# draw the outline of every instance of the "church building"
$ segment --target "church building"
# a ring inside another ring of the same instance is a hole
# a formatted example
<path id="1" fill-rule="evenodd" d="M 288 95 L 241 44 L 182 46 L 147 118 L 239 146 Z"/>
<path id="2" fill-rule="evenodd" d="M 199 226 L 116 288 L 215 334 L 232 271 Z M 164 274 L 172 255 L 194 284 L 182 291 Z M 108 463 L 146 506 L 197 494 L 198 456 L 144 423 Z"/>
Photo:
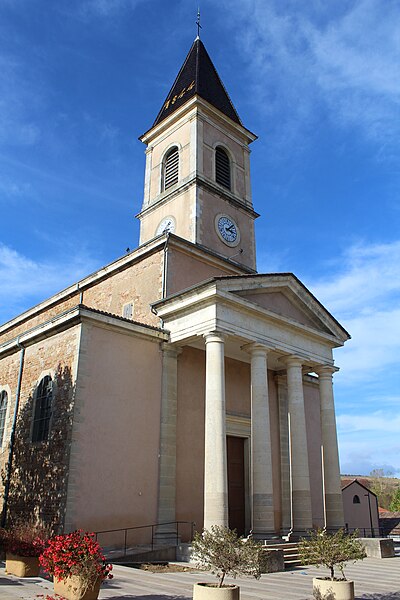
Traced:
<path id="1" fill-rule="evenodd" d="M 176 521 L 194 521 L 198 530 L 218 523 L 261 538 L 298 535 L 314 527 L 336 528 L 344 525 L 332 380 L 335 370 L 332 350 L 343 345 L 350 335 L 293 273 L 257 273 L 254 222 L 258 215 L 253 208 L 250 172 L 250 145 L 257 137 L 244 126 L 201 40 L 197 36 L 151 128 L 140 138 L 146 147 L 143 205 L 140 212 L 140 246 L 0 327 L 0 464 L 3 476 L 0 486 L 4 522 L 31 514 L 52 524 L 58 532 L 79 528 L 94 531 L 157 524 L 160 537 L 175 533 Z"/>

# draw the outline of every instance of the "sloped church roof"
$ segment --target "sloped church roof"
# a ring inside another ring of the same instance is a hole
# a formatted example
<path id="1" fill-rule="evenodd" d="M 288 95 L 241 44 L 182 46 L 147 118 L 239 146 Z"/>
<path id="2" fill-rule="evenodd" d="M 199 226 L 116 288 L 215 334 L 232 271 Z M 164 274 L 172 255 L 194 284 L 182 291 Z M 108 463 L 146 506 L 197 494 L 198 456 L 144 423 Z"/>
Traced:
<path id="1" fill-rule="evenodd" d="M 192 45 L 187 56 L 163 105 L 156 118 L 153 127 L 161 122 L 196 94 L 211 104 L 235 122 L 242 125 L 241 121 L 218 74 L 204 45 L 198 36 Z"/>

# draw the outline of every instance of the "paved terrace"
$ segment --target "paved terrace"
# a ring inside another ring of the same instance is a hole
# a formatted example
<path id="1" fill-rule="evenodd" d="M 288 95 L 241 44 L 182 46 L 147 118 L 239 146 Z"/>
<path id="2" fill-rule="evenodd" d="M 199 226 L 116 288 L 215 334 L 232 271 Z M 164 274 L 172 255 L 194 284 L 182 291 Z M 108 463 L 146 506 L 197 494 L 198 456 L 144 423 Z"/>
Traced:
<path id="1" fill-rule="evenodd" d="M 100 600 L 112 599 L 119 600 L 191 600 L 193 583 L 197 581 L 214 581 L 213 577 L 208 574 L 195 572 L 156 574 L 128 567 L 114 566 L 114 578 L 103 586 L 100 593 Z M 241 586 L 241 600 L 312 600 L 312 576 L 326 574 L 323 570 L 312 567 L 307 567 L 279 573 L 266 574 L 259 580 L 244 578 L 235 579 Z M 345 572 L 348 578 L 354 579 L 357 600 L 400 600 L 400 557 L 381 559 L 368 558 L 348 567 Z M 53 595 L 53 584 L 41 578 L 20 579 L 5 575 L 4 562 L 0 570 L 0 600 L 41 600 L 48 594 Z"/>

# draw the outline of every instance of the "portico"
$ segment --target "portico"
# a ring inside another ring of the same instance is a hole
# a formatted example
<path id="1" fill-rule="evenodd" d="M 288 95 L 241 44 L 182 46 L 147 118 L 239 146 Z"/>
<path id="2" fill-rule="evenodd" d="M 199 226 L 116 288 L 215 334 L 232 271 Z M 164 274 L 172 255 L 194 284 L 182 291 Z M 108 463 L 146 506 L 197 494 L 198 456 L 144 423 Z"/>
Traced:
<path id="1" fill-rule="evenodd" d="M 229 524 L 228 472 L 227 467 L 227 424 L 230 416 L 226 408 L 225 362 L 228 356 L 249 364 L 251 411 L 247 436 L 250 441 L 248 477 L 249 528 L 255 537 L 266 538 L 285 531 L 284 523 L 289 524 L 288 534 L 295 536 L 316 526 L 337 527 L 344 523 L 339 501 L 340 485 L 332 384 L 333 363 L 332 349 L 343 344 L 348 334 L 292 274 L 215 278 L 154 304 L 153 308 L 163 320 L 172 343 L 181 347 L 191 346 L 205 351 L 204 475 L 204 527 Z M 287 409 L 279 405 L 279 422 L 288 428 L 286 438 L 271 425 L 271 377 L 274 373 L 279 378 L 287 394 Z M 314 401 L 312 410 L 320 415 L 319 432 L 312 431 L 306 421 L 304 377 L 307 373 L 320 374 L 308 378 L 321 398 L 318 407 Z M 310 449 L 320 443 L 323 448 L 319 458 L 311 466 L 318 471 L 310 474 Z M 289 473 L 289 503 L 283 501 L 284 473 Z M 312 485 L 316 478 L 324 481 L 325 499 Z M 309 439 L 320 434 L 319 440 Z M 279 453 L 280 461 L 272 456 Z"/>

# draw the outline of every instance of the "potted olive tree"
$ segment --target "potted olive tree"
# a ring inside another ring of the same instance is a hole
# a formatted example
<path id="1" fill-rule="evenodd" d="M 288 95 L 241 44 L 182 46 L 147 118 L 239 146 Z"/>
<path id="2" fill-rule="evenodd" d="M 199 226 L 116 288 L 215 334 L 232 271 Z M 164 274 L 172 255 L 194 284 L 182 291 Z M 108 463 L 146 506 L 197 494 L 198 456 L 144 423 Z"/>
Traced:
<path id="1" fill-rule="evenodd" d="M 346 534 L 342 528 L 334 534 L 329 534 L 322 530 L 312 531 L 310 539 L 301 539 L 299 546 L 299 552 L 302 563 L 306 565 L 312 564 L 318 567 L 325 566 L 330 572 L 329 577 L 313 578 L 313 595 L 318 600 L 354 600 L 354 582 L 346 579 L 344 572 L 344 568 L 348 562 L 355 562 L 366 557 L 364 546 L 357 537 L 357 531 L 350 535 Z M 339 570 L 340 576 L 335 576 L 335 569 Z"/>
<path id="2" fill-rule="evenodd" d="M 218 600 L 239 600 L 239 586 L 224 583 L 225 576 L 249 575 L 259 579 L 261 575 L 261 560 L 262 546 L 251 539 L 244 539 L 237 536 L 236 532 L 222 526 L 213 526 L 208 530 L 204 530 L 202 534 L 196 533 L 192 545 L 192 559 L 199 567 L 210 571 L 217 576 L 217 583 L 195 583 L 193 595 L 194 600 L 203 600 L 207 599 Z"/>

